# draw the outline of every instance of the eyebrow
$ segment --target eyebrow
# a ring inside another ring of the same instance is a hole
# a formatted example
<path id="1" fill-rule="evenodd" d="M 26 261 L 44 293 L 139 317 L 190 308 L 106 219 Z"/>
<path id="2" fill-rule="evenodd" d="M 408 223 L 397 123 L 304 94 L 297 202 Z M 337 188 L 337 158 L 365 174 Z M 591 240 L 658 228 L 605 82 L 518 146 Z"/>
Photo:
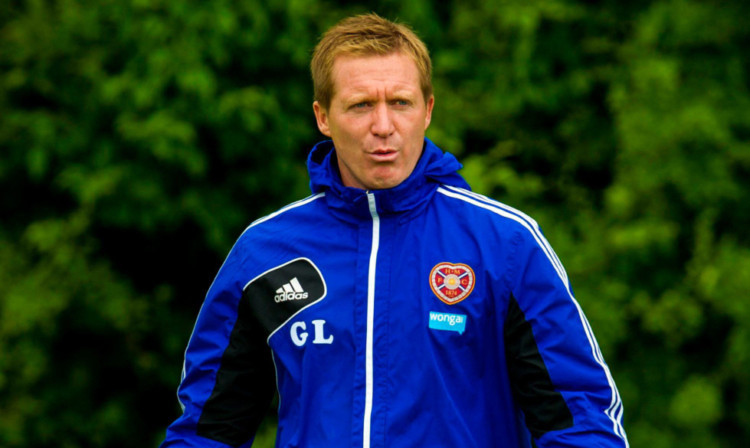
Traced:
<path id="1" fill-rule="evenodd" d="M 364 101 L 376 101 L 378 100 L 377 96 L 374 96 L 367 92 L 354 92 L 347 97 L 345 101 L 347 104 L 363 102 Z M 408 89 L 399 89 L 386 96 L 387 100 L 394 99 L 405 99 L 412 100 L 421 92 L 413 92 Z"/>

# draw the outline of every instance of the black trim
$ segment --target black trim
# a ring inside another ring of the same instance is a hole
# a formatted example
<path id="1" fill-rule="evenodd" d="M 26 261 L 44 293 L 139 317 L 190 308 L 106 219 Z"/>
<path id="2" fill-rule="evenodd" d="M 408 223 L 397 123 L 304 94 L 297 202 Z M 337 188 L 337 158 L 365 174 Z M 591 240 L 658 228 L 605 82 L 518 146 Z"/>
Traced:
<path id="1" fill-rule="evenodd" d="M 223 355 L 213 392 L 205 404 L 197 425 L 197 435 L 221 442 L 231 446 L 240 446 L 253 436 L 265 415 L 275 392 L 275 375 L 271 352 L 265 341 L 265 333 L 252 314 L 248 301 L 244 296 L 239 305 L 237 321 L 231 334 L 229 344 Z"/>
<path id="2" fill-rule="evenodd" d="M 509 300 L 508 311 L 505 322 L 504 334 L 505 338 L 506 357 L 514 398 L 524 412 L 527 427 L 535 438 L 539 438 L 547 432 L 572 427 L 574 423 L 572 415 L 561 393 L 556 390 L 536 343 L 531 325 L 527 320 L 516 299 L 511 295 Z"/>
<path id="3" fill-rule="evenodd" d="M 310 260 L 301 258 L 275 268 L 254 279 L 244 288 L 242 297 L 238 306 L 237 319 L 217 372 L 214 390 L 204 406 L 197 427 L 197 435 L 233 446 L 240 446 L 252 437 L 265 416 L 276 389 L 274 368 L 271 350 L 266 341 L 270 334 L 282 325 L 297 312 L 325 296 L 326 290 L 324 281 L 320 273 Z M 284 295 L 285 286 L 288 293 Z"/>

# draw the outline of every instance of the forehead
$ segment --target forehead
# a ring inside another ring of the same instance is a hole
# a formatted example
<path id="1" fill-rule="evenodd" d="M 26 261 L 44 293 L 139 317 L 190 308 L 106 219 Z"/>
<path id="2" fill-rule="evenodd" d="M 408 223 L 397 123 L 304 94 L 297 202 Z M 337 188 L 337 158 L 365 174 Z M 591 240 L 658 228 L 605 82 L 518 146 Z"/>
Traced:
<path id="1" fill-rule="evenodd" d="M 335 97 L 337 93 L 343 94 L 379 90 L 409 90 L 420 91 L 419 71 L 413 59 L 404 53 L 395 52 L 387 55 L 358 56 L 344 55 L 338 56 L 334 61 L 332 69 L 332 77 Z"/>

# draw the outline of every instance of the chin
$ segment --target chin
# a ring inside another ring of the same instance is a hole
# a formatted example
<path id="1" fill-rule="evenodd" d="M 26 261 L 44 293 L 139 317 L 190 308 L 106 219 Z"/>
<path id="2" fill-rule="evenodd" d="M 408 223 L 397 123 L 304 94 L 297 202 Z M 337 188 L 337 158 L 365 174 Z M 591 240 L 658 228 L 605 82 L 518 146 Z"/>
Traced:
<path id="1" fill-rule="evenodd" d="M 404 179 L 387 178 L 389 179 L 382 179 L 378 181 L 373 182 L 373 189 L 387 189 L 395 187 L 399 185 Z"/>

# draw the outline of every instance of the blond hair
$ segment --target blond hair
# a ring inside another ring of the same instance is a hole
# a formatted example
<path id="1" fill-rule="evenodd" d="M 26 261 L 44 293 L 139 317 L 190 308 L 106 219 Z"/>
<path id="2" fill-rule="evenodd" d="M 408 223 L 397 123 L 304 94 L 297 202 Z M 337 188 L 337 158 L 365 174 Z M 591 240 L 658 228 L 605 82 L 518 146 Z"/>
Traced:
<path id="1" fill-rule="evenodd" d="M 432 95 L 432 63 L 426 46 L 408 26 L 393 22 L 372 13 L 345 18 L 326 32 L 315 48 L 310 66 L 313 80 L 314 98 L 324 109 L 328 109 L 335 93 L 332 76 L 333 65 L 338 56 L 384 56 L 397 52 L 401 52 L 410 57 L 416 64 L 420 78 L 420 86 L 426 102 Z"/>

